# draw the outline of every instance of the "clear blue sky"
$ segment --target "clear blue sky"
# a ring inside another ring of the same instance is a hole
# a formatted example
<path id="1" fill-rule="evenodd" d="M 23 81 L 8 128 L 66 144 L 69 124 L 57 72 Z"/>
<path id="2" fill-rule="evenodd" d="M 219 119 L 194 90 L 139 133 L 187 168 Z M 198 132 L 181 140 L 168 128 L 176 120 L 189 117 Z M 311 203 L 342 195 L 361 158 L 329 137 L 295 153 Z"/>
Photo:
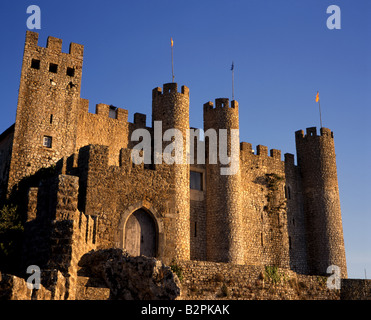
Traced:
<path id="1" fill-rule="evenodd" d="M 314 101 L 316 90 L 320 91 L 323 125 L 334 130 L 346 252 L 349 277 L 362 278 L 366 267 L 367 277 L 371 279 L 371 210 L 368 200 L 371 195 L 371 145 L 370 141 L 371 99 L 371 0 L 269 0 L 155 1 L 17 1 L 1 1 L 0 18 L 2 47 L 0 51 L 1 71 L 1 94 L 0 127 L 1 132 L 14 123 L 27 18 L 26 9 L 31 3 L 41 7 L 41 25 L 39 45 L 44 46 L 49 35 L 63 39 L 63 51 L 67 52 L 70 41 L 85 45 L 84 65 L 81 96 L 90 100 L 90 110 L 94 111 L 96 103 L 105 103 L 128 109 L 130 122 L 135 112 L 147 113 L 147 124 L 151 122 L 151 90 L 171 80 L 170 37 L 174 38 L 175 81 L 190 88 L 190 119 L 192 127 L 202 127 L 202 104 L 220 97 L 231 97 L 231 62 L 235 63 L 235 97 L 240 106 L 240 140 L 252 143 L 254 147 L 259 144 L 296 154 L 294 134 L 296 130 L 319 125 L 318 105 Z M 330 30 L 326 27 L 327 7 L 334 4 L 341 8 L 341 30 Z"/>

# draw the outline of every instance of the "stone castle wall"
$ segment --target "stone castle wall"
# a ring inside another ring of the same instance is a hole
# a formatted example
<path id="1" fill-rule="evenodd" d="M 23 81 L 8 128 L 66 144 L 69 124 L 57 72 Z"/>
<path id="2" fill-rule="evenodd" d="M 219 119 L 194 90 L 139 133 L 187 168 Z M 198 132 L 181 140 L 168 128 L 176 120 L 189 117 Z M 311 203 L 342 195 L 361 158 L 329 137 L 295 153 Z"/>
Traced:
<path id="1" fill-rule="evenodd" d="M 340 267 L 342 276 L 346 277 L 347 272 L 343 234 L 337 173 L 335 149 L 334 144 L 333 132 L 326 128 L 321 128 L 319 136 L 315 128 L 307 128 L 306 136 L 302 131 L 296 131 L 296 142 L 298 157 L 298 164 L 300 168 L 302 176 L 302 182 L 303 204 L 306 216 L 307 230 L 308 256 L 308 264 L 312 273 L 324 273 L 329 266 L 333 264 Z"/>
<path id="2" fill-rule="evenodd" d="M 95 247 L 105 249 L 115 247 L 126 248 L 127 224 L 133 213 L 141 209 L 154 224 L 155 256 L 167 263 L 176 260 L 198 260 L 260 266 L 276 266 L 302 273 L 324 274 L 329 265 L 338 264 L 346 278 L 346 266 L 342 230 L 333 135 L 329 129 L 323 128 L 319 137 L 311 127 L 305 137 L 302 132 L 296 132 L 298 159 L 298 167 L 294 163 L 294 155 L 286 154 L 281 160 L 281 151 L 272 148 L 269 155 L 267 146 L 258 145 L 254 154 L 250 143 L 231 142 L 231 130 L 239 128 L 238 102 L 220 98 L 204 105 L 204 129 L 226 129 L 229 134 L 227 142 L 228 155 L 232 154 L 231 150 L 236 144 L 239 169 L 235 175 L 221 175 L 219 170 L 226 166 L 218 162 L 214 164 L 208 162 L 208 140 L 204 141 L 206 145 L 206 164 L 167 164 L 137 165 L 132 162 L 131 153 L 134 143 L 129 139 L 136 128 L 147 128 L 154 139 L 155 127 L 154 121 L 162 121 L 161 131 L 175 127 L 182 135 L 183 147 L 189 124 L 189 89 L 183 85 L 179 93 L 176 82 L 152 90 L 152 127 L 146 127 L 146 115 L 135 113 L 133 123 L 128 122 L 128 111 L 105 104 L 97 104 L 95 114 L 88 113 L 88 101 L 80 97 L 83 56 L 83 46 L 71 43 L 69 53 L 61 52 L 62 40 L 49 36 L 46 48 L 38 46 L 38 34 L 27 31 L 15 128 L 4 135 L 0 143 L 0 157 L 5 161 L 0 166 L 0 181 L 8 181 L 8 192 L 17 187 L 30 188 L 24 193 L 28 220 L 27 232 L 31 239 L 26 245 L 28 253 L 37 247 L 41 265 L 47 265 L 53 241 L 53 232 L 49 225 L 52 220 L 64 221 L 72 238 L 77 230 L 73 221 L 85 221 L 89 225 L 94 224 Z M 42 173 L 42 167 L 49 167 L 52 174 L 62 174 L 63 179 L 29 184 L 33 176 Z M 201 172 L 203 190 L 190 190 L 190 170 Z M 130 232 L 137 232 L 138 242 L 144 241 L 139 226 L 134 223 Z M 166 140 L 160 147 L 161 152 L 172 143 Z M 184 148 L 181 157 L 185 163 L 188 151 Z M 44 145 L 44 137 L 50 138 L 51 145 Z M 40 229 L 40 237 L 31 238 Z M 152 161 L 158 156 L 152 153 Z"/>
<path id="3" fill-rule="evenodd" d="M 62 40 L 49 36 L 46 48 L 38 46 L 38 34 L 33 32 L 27 32 L 23 58 L 19 94 L 9 175 L 8 191 L 23 178 L 33 174 L 41 168 L 53 165 L 62 157 L 73 153 L 75 148 L 77 119 L 80 96 L 83 56 L 83 45 L 71 43 L 69 53 L 61 53 Z M 44 139 L 48 139 L 49 148 L 44 146 Z"/>

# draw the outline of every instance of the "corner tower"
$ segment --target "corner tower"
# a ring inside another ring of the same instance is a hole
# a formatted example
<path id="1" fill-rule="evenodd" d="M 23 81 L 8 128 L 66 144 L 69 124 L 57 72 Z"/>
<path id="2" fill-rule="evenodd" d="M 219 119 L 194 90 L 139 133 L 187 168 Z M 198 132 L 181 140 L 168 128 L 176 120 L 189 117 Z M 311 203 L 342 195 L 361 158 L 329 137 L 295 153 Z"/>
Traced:
<path id="1" fill-rule="evenodd" d="M 157 131 L 155 127 L 159 126 L 162 130 L 162 135 L 154 137 L 158 141 L 162 141 L 162 136 L 168 129 L 176 129 L 181 134 L 182 146 L 182 162 L 171 164 L 171 187 L 172 191 L 171 198 L 171 213 L 173 217 L 172 228 L 167 236 L 166 255 L 181 260 L 190 260 L 190 168 L 187 162 L 187 136 L 189 129 L 189 88 L 183 85 L 179 93 L 177 83 L 168 83 L 163 85 L 163 88 L 154 88 L 152 94 L 152 114 L 153 128 Z M 170 142 L 162 142 L 162 152 Z"/>
<path id="2" fill-rule="evenodd" d="M 204 124 L 206 148 L 206 201 L 207 215 L 206 219 L 207 231 L 207 260 L 211 261 L 224 262 L 239 264 L 243 264 L 243 251 L 241 237 L 241 201 L 239 160 L 239 123 L 238 102 L 233 100 L 229 106 L 229 99 L 223 98 L 215 99 L 215 108 L 212 102 L 204 103 Z M 222 140 L 221 141 L 223 132 L 227 134 L 227 154 L 231 161 L 229 165 L 222 164 L 220 160 Z M 232 174 L 222 174 L 221 168 L 230 167 L 233 160 L 238 166 L 237 171 Z M 211 140 L 213 128 L 217 137 L 217 146 L 211 145 Z M 212 153 L 216 153 L 217 157 L 216 162 L 212 160 Z M 234 140 L 231 135 L 233 128 L 236 135 Z"/>
<path id="3" fill-rule="evenodd" d="M 9 176 L 8 191 L 24 177 L 32 174 L 43 167 L 48 167 L 54 164 L 61 158 L 74 152 L 75 146 L 78 108 L 80 99 L 80 92 L 83 58 L 83 46 L 75 43 L 70 44 L 69 53 L 62 53 L 62 40 L 48 36 L 46 48 L 38 46 L 38 33 L 27 31 L 26 36 L 21 74 L 13 145 Z"/>
<path id="4" fill-rule="evenodd" d="M 296 144 L 298 163 L 302 178 L 304 209 L 304 213 L 306 218 L 307 232 L 308 263 L 310 272 L 316 274 L 326 274 L 327 269 L 331 264 L 340 267 L 341 277 L 347 278 L 347 271 L 340 204 L 338 184 L 335 152 L 333 132 L 326 128 L 321 128 L 319 136 L 315 127 L 306 129 L 306 136 L 302 130 L 296 132 Z"/>

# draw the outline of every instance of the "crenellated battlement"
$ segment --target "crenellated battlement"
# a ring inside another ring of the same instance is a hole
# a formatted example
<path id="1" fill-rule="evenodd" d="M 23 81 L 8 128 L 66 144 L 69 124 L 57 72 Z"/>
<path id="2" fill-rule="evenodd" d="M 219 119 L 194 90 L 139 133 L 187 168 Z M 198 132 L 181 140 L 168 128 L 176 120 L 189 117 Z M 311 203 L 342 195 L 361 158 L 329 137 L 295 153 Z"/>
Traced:
<path id="1" fill-rule="evenodd" d="M 105 118 L 109 118 L 123 122 L 127 122 L 128 120 L 128 110 L 116 107 L 115 106 L 101 103 L 96 105 L 96 109 L 95 114 L 99 116 L 101 116 Z"/>
<path id="2" fill-rule="evenodd" d="M 110 146 L 91 144 L 80 149 L 79 153 L 74 154 L 70 157 L 61 159 L 58 165 L 58 168 L 62 168 L 60 172 L 74 172 L 77 168 L 81 171 L 89 171 L 94 172 L 105 171 L 111 168 L 121 168 L 127 173 L 131 173 L 132 169 L 136 168 L 140 170 L 155 170 L 162 165 L 154 165 L 150 166 L 143 163 L 137 164 L 132 159 L 132 148 L 121 148 L 118 157 L 117 165 L 109 165 L 109 154 Z M 139 155 L 141 156 L 144 154 L 140 150 Z"/>
<path id="3" fill-rule="evenodd" d="M 216 99 L 215 100 L 215 107 L 213 102 L 209 101 L 203 105 L 204 109 L 204 112 L 208 112 L 214 110 L 222 110 L 229 109 L 229 110 L 238 112 L 238 103 L 236 100 L 232 100 L 231 103 L 228 98 L 218 98 Z"/>
<path id="4" fill-rule="evenodd" d="M 327 137 L 334 138 L 333 133 L 330 129 L 322 127 L 321 129 L 320 127 L 320 135 L 317 135 L 317 128 L 315 127 L 308 127 L 310 128 L 306 128 L 306 133 L 305 135 L 303 130 L 299 130 L 295 132 L 295 135 L 296 139 L 310 139 L 321 136 L 323 137 Z"/>
<path id="5" fill-rule="evenodd" d="M 250 156 L 275 160 L 280 161 L 282 161 L 281 156 L 281 150 L 275 149 L 270 149 L 268 154 L 268 147 L 263 145 L 257 145 L 256 147 L 256 151 L 254 152 L 252 148 L 252 143 L 242 142 L 240 144 L 240 154 L 242 159 L 246 159 L 248 157 L 252 157 Z M 289 153 L 285 153 L 283 162 L 287 163 L 288 164 L 294 164 L 294 155 Z"/>
<path id="6" fill-rule="evenodd" d="M 106 119 L 111 118 L 109 119 L 117 120 L 120 122 L 128 122 L 128 110 L 126 109 L 120 108 L 115 106 L 102 103 L 96 104 L 95 111 L 95 113 L 90 113 L 89 110 L 89 100 L 80 98 L 79 106 L 80 114 L 88 114 L 93 116 L 97 116 L 102 119 Z M 136 116 L 134 114 L 134 122 Z M 144 118 L 145 120 L 145 116 L 144 114 Z"/>
<path id="7" fill-rule="evenodd" d="M 152 98 L 155 99 L 156 97 L 176 94 L 182 94 L 188 97 L 189 95 L 189 89 L 188 87 L 183 85 L 181 88 L 181 92 L 178 92 L 178 84 L 176 83 L 167 83 L 163 85 L 163 90 L 161 87 L 157 87 L 152 90 Z"/>
<path id="8" fill-rule="evenodd" d="M 146 126 L 146 114 L 139 113 L 135 113 L 134 116 L 134 120 L 133 125 L 134 123 L 135 128 L 145 128 Z"/>
<path id="9" fill-rule="evenodd" d="M 104 103 L 96 103 L 94 112 L 89 112 L 89 100 L 80 97 L 84 46 L 71 42 L 68 53 L 62 52 L 62 39 L 48 36 L 45 47 L 39 46 L 39 34 L 28 30 L 26 35 L 15 125 L 10 135 L 4 135 L 0 147 L 0 181 L 12 199 L 19 199 L 21 215 L 27 217 L 24 246 L 25 260 L 50 269 L 58 268 L 68 280 L 69 298 L 74 297 L 81 255 L 98 246 L 102 249 L 116 247 L 127 250 L 128 254 L 155 257 L 167 263 L 190 260 L 224 262 L 240 265 L 274 266 L 292 269 L 301 273 L 325 274 L 327 267 L 332 264 L 340 267 L 342 275 L 346 277 L 346 264 L 342 228 L 333 131 L 329 129 L 312 127 L 296 132 L 297 166 L 293 154 L 285 153 L 283 160 L 281 150 L 240 141 L 239 102 L 220 97 L 203 104 L 203 131 L 191 131 L 189 120 L 189 88 L 173 82 L 152 89 L 152 120 L 147 127 L 147 114 L 134 113 L 132 122 L 128 122 L 128 110 Z"/>
<path id="10" fill-rule="evenodd" d="M 62 53 L 62 39 L 57 38 L 50 36 L 47 39 L 47 43 L 45 48 L 50 52 L 58 53 Z M 39 34 L 35 32 L 31 31 L 27 31 L 26 34 L 26 40 L 25 42 L 26 48 L 33 48 L 35 49 L 40 48 L 44 48 L 39 46 L 38 47 L 38 42 Z M 69 51 L 68 54 L 69 54 L 74 58 L 81 59 L 82 61 L 83 57 L 84 47 L 83 45 L 71 42 L 69 47 Z"/>

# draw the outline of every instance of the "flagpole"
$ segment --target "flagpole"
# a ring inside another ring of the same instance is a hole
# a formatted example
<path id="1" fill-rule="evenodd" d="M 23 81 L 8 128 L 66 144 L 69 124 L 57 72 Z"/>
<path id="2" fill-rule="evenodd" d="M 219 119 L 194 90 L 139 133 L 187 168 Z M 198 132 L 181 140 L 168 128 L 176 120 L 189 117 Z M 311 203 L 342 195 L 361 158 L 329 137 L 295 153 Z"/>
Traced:
<path id="1" fill-rule="evenodd" d="M 234 70 L 232 70 L 232 100 L 234 100 Z"/>
<path id="2" fill-rule="evenodd" d="M 171 53 L 172 69 L 172 82 L 174 82 L 174 70 L 173 55 L 173 41 L 171 37 Z"/>
<path id="3" fill-rule="evenodd" d="M 320 123 L 321 128 L 322 128 L 322 124 L 321 109 L 320 104 L 319 91 L 317 91 L 316 100 L 316 102 L 318 102 L 319 107 Z"/>
<path id="4" fill-rule="evenodd" d="M 234 62 L 232 62 L 232 68 L 231 66 L 232 74 L 232 100 L 234 100 Z"/>

